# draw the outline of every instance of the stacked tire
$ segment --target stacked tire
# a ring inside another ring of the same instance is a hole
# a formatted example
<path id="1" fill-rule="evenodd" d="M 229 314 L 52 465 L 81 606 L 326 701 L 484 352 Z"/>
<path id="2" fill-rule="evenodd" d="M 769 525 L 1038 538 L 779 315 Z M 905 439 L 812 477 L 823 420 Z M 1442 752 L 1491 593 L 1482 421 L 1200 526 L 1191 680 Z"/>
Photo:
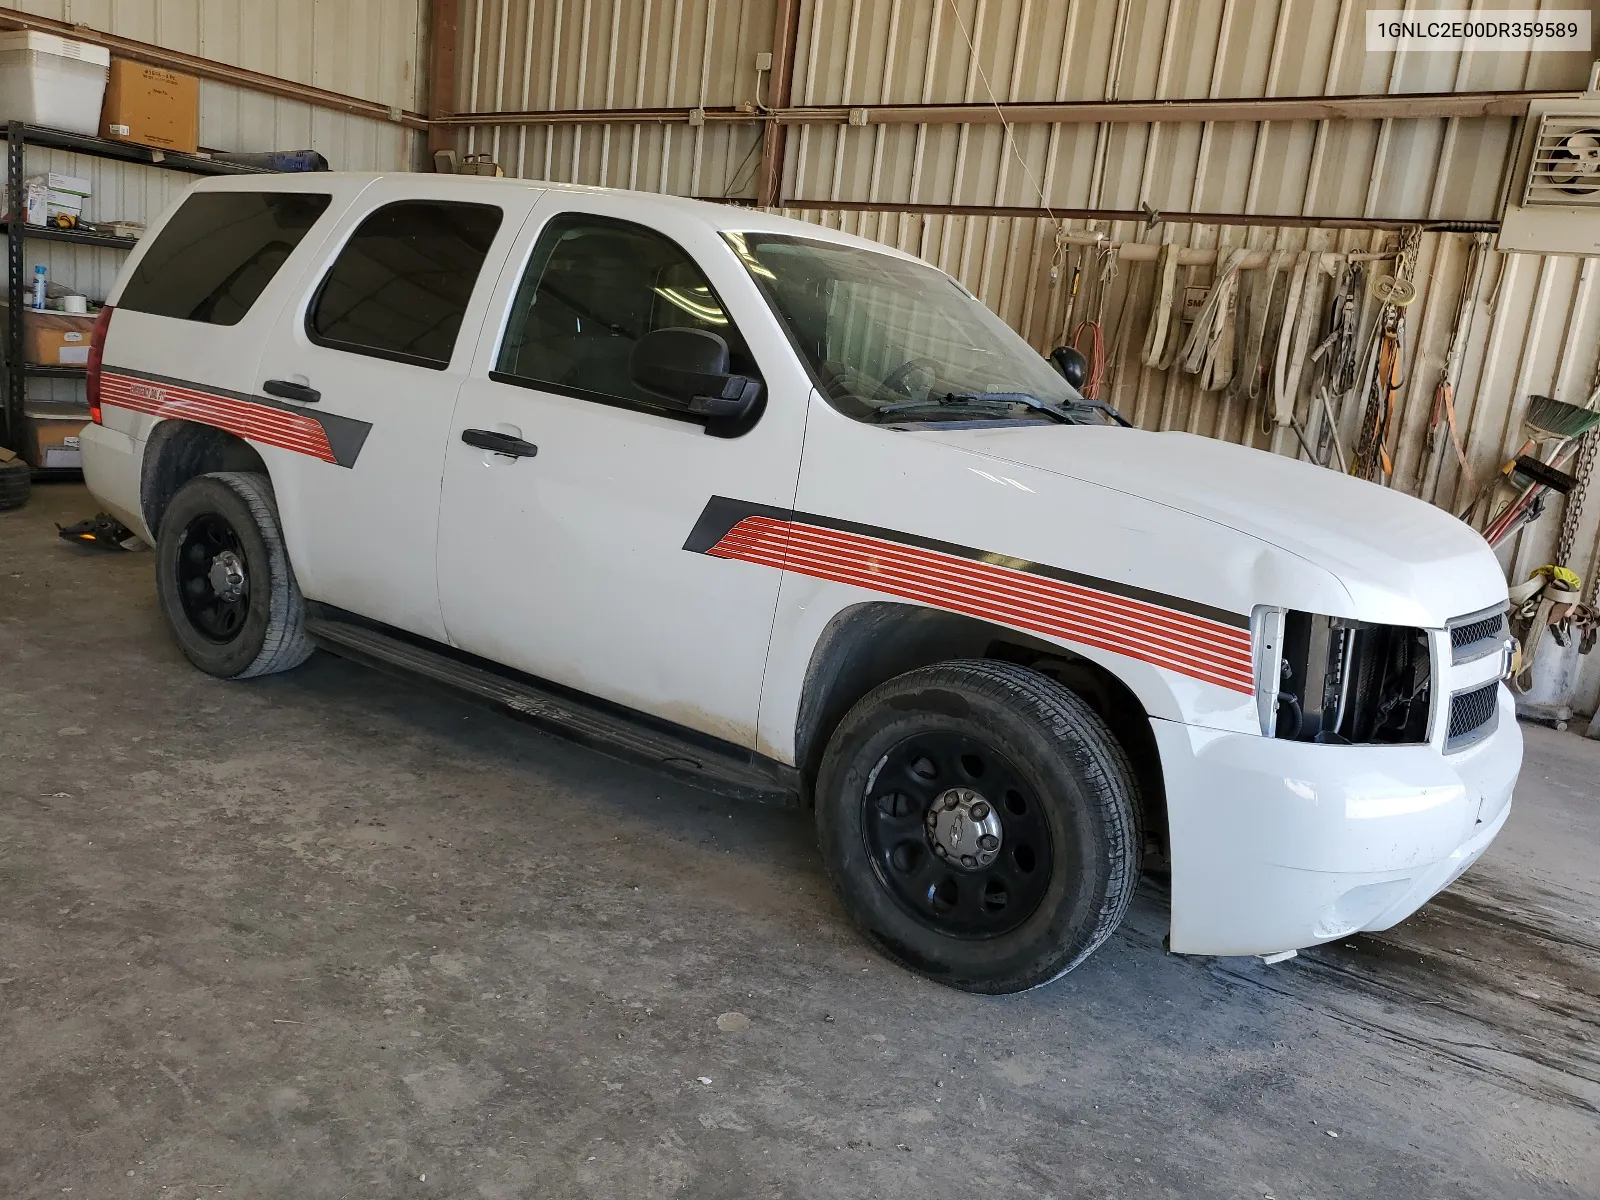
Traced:
<path id="1" fill-rule="evenodd" d="M 0 511 L 19 509 L 25 505 L 29 496 L 31 484 L 31 471 L 27 463 L 20 458 L 15 458 L 5 462 L 0 462 Z"/>

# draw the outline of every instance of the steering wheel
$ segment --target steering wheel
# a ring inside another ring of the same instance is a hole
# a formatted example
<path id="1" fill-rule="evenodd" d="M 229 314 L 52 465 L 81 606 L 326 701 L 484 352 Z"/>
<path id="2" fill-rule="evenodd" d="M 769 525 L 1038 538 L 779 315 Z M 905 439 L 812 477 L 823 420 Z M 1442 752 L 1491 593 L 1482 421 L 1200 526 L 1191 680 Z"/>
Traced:
<path id="1" fill-rule="evenodd" d="M 907 385 L 913 373 L 920 369 L 926 370 L 931 377 L 937 378 L 937 361 L 927 357 L 913 357 L 898 366 L 882 379 L 879 387 L 896 392 L 910 399 L 915 399 Z"/>

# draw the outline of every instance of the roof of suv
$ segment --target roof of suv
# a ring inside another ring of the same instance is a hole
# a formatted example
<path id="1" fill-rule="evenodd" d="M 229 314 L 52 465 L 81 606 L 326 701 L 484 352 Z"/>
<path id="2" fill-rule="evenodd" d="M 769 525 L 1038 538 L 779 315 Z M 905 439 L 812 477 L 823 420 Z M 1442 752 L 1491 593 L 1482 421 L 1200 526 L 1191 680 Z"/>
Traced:
<path id="1" fill-rule="evenodd" d="M 669 209 L 701 220 L 716 231 L 777 233 L 851 246 L 914 261 L 923 261 L 894 247 L 851 234 L 741 205 L 719 203 L 651 192 L 517 178 L 458 175 L 427 172 L 322 172 L 272 175 L 275 190 L 315 190 L 317 181 L 335 179 L 365 185 L 381 180 L 415 185 L 417 197 L 481 199 L 483 189 L 516 187 L 536 191 L 554 191 L 624 198 L 639 205 L 641 221 L 648 221 L 649 210 Z M 262 190 L 260 174 L 205 177 L 196 186 L 197 190 Z"/>

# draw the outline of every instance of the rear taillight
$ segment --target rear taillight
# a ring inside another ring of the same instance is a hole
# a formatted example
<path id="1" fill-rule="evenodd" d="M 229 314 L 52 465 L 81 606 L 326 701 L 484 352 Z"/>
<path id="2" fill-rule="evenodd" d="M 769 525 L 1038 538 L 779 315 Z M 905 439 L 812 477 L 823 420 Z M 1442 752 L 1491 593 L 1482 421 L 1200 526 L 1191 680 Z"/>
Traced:
<path id="1" fill-rule="evenodd" d="M 101 389 L 101 375 L 105 343 L 114 309 L 111 305 L 105 305 L 98 312 L 92 333 L 87 363 L 86 384 L 87 398 L 91 419 L 96 424 L 102 424 Z"/>

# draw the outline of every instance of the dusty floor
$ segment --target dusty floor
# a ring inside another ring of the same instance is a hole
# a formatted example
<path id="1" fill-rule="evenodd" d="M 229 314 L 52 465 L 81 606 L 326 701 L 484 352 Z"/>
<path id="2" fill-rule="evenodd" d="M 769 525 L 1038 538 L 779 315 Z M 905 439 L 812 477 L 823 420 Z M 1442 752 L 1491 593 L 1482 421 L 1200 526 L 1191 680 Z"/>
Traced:
<path id="1" fill-rule="evenodd" d="M 81 487 L 53 485 L 0 527 L 0 1196 L 15 1197 L 1001 1197 L 1523 1197 L 1600 1194 L 1600 743 L 1529 728 L 1529 762 L 1506 833 L 1465 880 L 1399 929 L 1309 953 L 1286 965 L 1163 956 L 1163 898 L 1147 885 L 1123 931 L 1079 971 L 1050 988 L 1003 1001 L 956 994 L 884 964 L 854 935 L 826 887 L 805 815 L 723 802 L 558 742 L 424 687 L 399 684 L 324 654 L 293 674 L 241 685 L 207 679 L 182 662 L 155 610 L 149 554 L 94 554 L 58 542 L 50 525 L 94 512 Z"/>

